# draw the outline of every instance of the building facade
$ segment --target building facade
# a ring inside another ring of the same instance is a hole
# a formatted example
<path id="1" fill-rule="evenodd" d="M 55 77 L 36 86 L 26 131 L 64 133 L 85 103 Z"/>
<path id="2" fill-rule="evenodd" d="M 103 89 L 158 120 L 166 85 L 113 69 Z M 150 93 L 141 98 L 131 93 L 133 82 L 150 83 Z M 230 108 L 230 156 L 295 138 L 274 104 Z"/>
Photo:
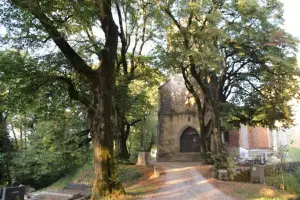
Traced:
<path id="1" fill-rule="evenodd" d="M 198 161 L 202 160 L 200 152 L 201 150 L 200 139 L 199 135 L 200 131 L 199 120 L 197 114 L 197 106 L 195 101 L 191 94 L 186 89 L 183 78 L 178 77 L 173 77 L 160 87 L 159 88 L 159 108 L 158 112 L 157 161 Z M 222 134 L 222 141 L 227 152 L 233 156 L 240 157 L 247 157 L 252 154 L 273 150 L 275 142 L 274 139 L 274 134 L 266 128 L 260 127 L 249 127 L 242 124 L 239 130 L 224 131 Z M 205 124 L 209 118 L 209 113 L 207 113 L 204 120 Z"/>

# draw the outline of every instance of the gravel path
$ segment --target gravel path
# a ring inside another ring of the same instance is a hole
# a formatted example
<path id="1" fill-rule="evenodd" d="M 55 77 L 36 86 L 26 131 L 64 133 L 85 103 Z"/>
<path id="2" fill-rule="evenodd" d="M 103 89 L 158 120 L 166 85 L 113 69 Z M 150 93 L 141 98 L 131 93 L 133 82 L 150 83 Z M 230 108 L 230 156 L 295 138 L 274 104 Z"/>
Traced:
<path id="1" fill-rule="evenodd" d="M 145 200 L 154 199 L 159 200 L 163 199 L 164 200 L 210 200 L 233 200 L 234 198 L 228 196 L 223 193 L 217 189 L 204 178 L 197 169 L 197 167 L 201 166 L 201 163 L 171 162 L 166 162 L 162 163 L 155 163 L 155 165 L 161 166 L 164 170 L 166 172 L 165 177 L 165 181 L 163 187 L 149 197 L 143 199 Z"/>

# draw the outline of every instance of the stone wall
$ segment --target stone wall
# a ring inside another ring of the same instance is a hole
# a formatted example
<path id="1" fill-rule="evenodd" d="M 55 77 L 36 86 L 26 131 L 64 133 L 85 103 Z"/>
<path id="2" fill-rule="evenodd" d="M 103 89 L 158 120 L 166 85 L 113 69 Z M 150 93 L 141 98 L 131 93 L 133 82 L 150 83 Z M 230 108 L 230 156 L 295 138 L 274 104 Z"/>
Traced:
<path id="1" fill-rule="evenodd" d="M 199 127 L 199 123 L 197 115 L 194 113 L 181 113 L 183 114 L 174 115 L 176 114 L 170 115 L 160 115 L 159 118 L 159 126 L 158 149 L 158 153 L 157 157 L 158 161 L 172 161 L 176 159 L 177 154 L 180 154 L 180 137 L 183 131 L 190 126 L 191 127 L 195 129 L 199 132 L 200 131 Z M 199 154 L 200 156 L 200 153 L 196 153 Z"/>
<path id="2" fill-rule="evenodd" d="M 237 167 L 233 170 L 232 174 L 233 173 L 231 180 L 233 181 L 240 182 L 249 182 L 250 180 L 250 167 Z"/>

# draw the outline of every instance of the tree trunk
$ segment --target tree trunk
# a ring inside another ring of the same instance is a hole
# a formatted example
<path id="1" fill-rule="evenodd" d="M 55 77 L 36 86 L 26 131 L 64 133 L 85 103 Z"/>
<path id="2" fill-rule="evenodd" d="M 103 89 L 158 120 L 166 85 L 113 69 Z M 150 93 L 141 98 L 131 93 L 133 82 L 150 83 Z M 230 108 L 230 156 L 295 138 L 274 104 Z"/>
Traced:
<path id="1" fill-rule="evenodd" d="M 220 113 L 221 107 L 217 104 L 219 104 L 219 100 L 218 103 L 214 103 L 213 106 L 212 122 L 212 135 L 214 143 L 215 151 L 215 153 L 221 153 L 219 152 L 223 151 L 223 146 L 221 138 L 221 128 Z"/>
<path id="2" fill-rule="evenodd" d="M 26 149 L 27 147 L 27 129 L 25 124 L 24 131 L 24 143 L 23 148 Z"/>
<path id="3" fill-rule="evenodd" d="M 142 123 L 143 121 L 142 128 L 140 136 L 140 152 L 146 151 L 145 150 L 144 138 L 145 134 L 145 117 L 143 117 L 143 119 Z"/>
<path id="4" fill-rule="evenodd" d="M 129 160 L 130 157 L 127 146 L 127 140 L 129 136 L 130 132 L 130 125 L 127 121 L 124 113 L 120 112 L 120 110 L 118 106 L 117 105 L 116 110 L 117 124 L 118 130 L 120 134 L 116 136 L 115 140 L 116 144 L 116 155 L 119 160 L 123 160 L 124 161 Z"/>
<path id="5" fill-rule="evenodd" d="M 16 134 L 13 126 L 11 122 L 10 126 L 11 124 L 11 130 L 13 134 L 15 142 L 16 147 L 17 151 L 19 148 Z"/>
<path id="6" fill-rule="evenodd" d="M 20 148 L 22 151 L 23 147 L 23 135 L 22 124 L 20 124 L 20 130 L 19 128 L 20 134 Z"/>
<path id="7" fill-rule="evenodd" d="M 201 152 L 204 159 L 206 160 L 208 150 L 208 146 L 205 140 L 206 140 L 205 138 L 206 134 L 204 122 L 204 113 L 202 109 L 202 105 L 199 97 L 196 92 L 193 91 L 195 90 L 189 90 L 193 95 L 196 101 L 197 107 L 197 111 L 198 117 L 200 128 L 200 138 Z"/>
<path id="8" fill-rule="evenodd" d="M 213 105 L 205 112 L 209 112 L 210 119 L 204 128 L 205 133 L 204 134 L 207 140 L 206 139 L 206 144 L 208 148 L 208 151 L 214 153 L 220 153 L 223 149 L 223 145 L 221 139 L 221 127 L 219 111 L 217 108 L 217 105 L 208 102 L 205 104 L 209 105 Z"/>
<path id="9" fill-rule="evenodd" d="M 94 178 L 92 191 L 93 194 L 92 199 L 95 200 L 101 199 L 106 196 L 109 196 L 112 192 L 117 191 L 123 191 L 121 185 L 117 180 L 117 176 L 115 168 L 115 163 L 113 153 L 113 140 L 114 126 L 112 123 L 112 96 L 113 92 L 114 82 L 107 80 L 103 80 L 98 83 L 94 83 L 92 87 L 94 95 L 94 100 L 93 109 L 89 109 L 88 115 L 89 127 L 91 132 L 92 140 L 92 144 L 94 155 Z M 109 79 L 113 79 L 110 76 Z"/>
<path id="10" fill-rule="evenodd" d="M 129 160 L 130 157 L 127 146 L 127 137 L 126 139 L 125 135 L 119 135 L 121 136 L 117 137 L 116 142 L 116 154 L 118 158 L 118 159 L 123 160 Z"/>
<path id="11" fill-rule="evenodd" d="M 98 72 L 98 76 L 93 78 L 91 81 L 91 87 L 93 94 L 93 99 L 89 108 L 88 109 L 88 121 L 92 139 L 92 144 L 94 155 L 94 176 L 92 192 L 92 200 L 96 200 L 104 198 L 114 192 L 124 192 L 117 178 L 113 150 L 113 136 L 115 131 L 113 121 L 113 96 L 115 88 L 115 81 L 116 77 L 115 66 L 118 38 L 118 28 L 114 22 L 111 14 L 109 18 L 105 18 L 102 24 L 105 31 L 106 41 L 105 45 L 107 48 L 102 51 L 102 58 Z"/>

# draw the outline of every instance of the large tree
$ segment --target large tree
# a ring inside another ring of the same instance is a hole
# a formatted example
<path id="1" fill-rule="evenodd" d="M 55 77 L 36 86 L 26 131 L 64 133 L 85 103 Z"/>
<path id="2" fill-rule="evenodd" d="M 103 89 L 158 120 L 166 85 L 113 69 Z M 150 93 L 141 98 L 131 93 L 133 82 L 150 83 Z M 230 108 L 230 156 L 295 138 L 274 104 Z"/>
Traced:
<path id="1" fill-rule="evenodd" d="M 181 1 L 169 1 L 165 2 L 157 1 L 158 6 L 165 17 L 162 17 L 166 32 L 167 45 L 159 49 L 160 57 L 162 64 L 182 74 L 187 88 L 193 95 L 197 103 L 199 120 L 201 129 L 201 140 L 204 153 L 211 151 L 219 152 L 222 148 L 221 137 L 221 114 L 226 112 L 232 113 L 232 105 L 239 112 L 234 119 L 239 122 L 254 124 L 273 127 L 276 119 L 290 125 L 291 119 L 288 103 L 298 91 L 299 87 L 298 83 L 299 71 L 296 60 L 297 40 L 281 28 L 283 22 L 282 13 L 282 4 L 277 0 L 265 1 L 227 0 L 199 1 L 195 0 L 189 1 L 183 0 Z"/>
<path id="2" fill-rule="evenodd" d="M 147 95 L 141 89 L 139 94 L 132 94 L 132 87 L 142 80 L 147 83 L 144 88 L 145 89 L 158 85 L 161 77 L 160 72 L 153 67 L 150 63 L 153 58 L 144 55 L 145 50 L 149 51 L 150 49 L 148 44 L 156 37 L 156 27 L 153 23 L 156 11 L 152 1 L 145 0 L 137 1 L 128 0 L 116 2 L 116 6 L 119 28 L 120 49 L 118 53 L 117 68 L 117 83 L 116 102 L 115 107 L 118 125 L 116 140 L 116 153 L 119 159 L 129 159 L 129 155 L 126 143 L 130 133 L 131 127 L 142 121 L 145 113 L 136 111 L 135 104 L 144 104 L 145 109 L 153 107 L 153 103 L 147 102 L 145 98 Z M 135 116 L 131 114 L 135 112 Z"/>
<path id="3" fill-rule="evenodd" d="M 86 108 L 88 123 L 91 136 L 94 155 L 94 166 L 93 199 L 99 199 L 111 193 L 116 190 L 122 190 L 116 176 L 115 164 L 113 156 L 113 139 L 114 127 L 112 117 L 113 109 L 113 97 L 115 85 L 116 73 L 116 67 L 115 63 L 117 55 L 118 35 L 118 27 L 113 19 L 112 8 L 112 1 L 108 0 L 82 1 L 66 1 L 62 0 L 52 1 L 36 1 L 12 0 L 2 3 L 1 7 L 3 8 L 2 19 L 7 28 L 9 34 L 8 39 L 15 38 L 19 39 L 24 48 L 25 44 L 31 47 L 39 42 L 47 42 L 50 38 L 69 62 L 69 66 L 73 68 L 80 79 L 88 83 L 89 89 L 89 95 L 84 95 L 79 92 L 70 78 L 53 75 L 53 79 L 58 79 L 64 82 L 68 85 L 69 93 L 70 97 L 82 103 Z M 103 39 L 95 38 L 93 34 L 93 28 L 98 27 L 103 33 Z M 92 52 L 94 56 L 92 59 L 98 60 L 97 64 L 92 66 L 93 60 L 84 59 L 87 51 Z M 73 40 L 81 41 L 78 46 L 74 46 Z M 92 47 L 87 48 L 87 40 Z M 84 49 L 82 44 L 85 44 Z M 63 68 L 67 66 L 60 66 Z"/>

